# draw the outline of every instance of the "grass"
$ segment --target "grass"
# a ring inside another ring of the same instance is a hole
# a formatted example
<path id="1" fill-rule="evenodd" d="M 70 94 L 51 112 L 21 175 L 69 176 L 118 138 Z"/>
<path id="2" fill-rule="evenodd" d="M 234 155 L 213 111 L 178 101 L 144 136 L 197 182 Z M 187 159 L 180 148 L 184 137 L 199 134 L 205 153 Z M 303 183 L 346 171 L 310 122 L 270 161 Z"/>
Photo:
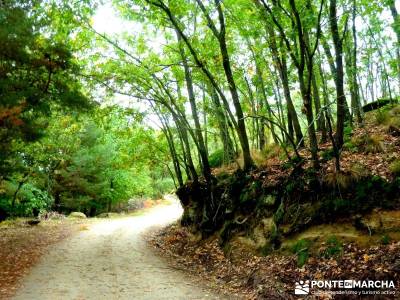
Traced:
<path id="1" fill-rule="evenodd" d="M 286 158 L 284 151 L 281 146 L 280 146 L 276 144 L 268 144 L 263 151 L 258 150 L 254 149 L 251 150 L 251 156 L 256 166 L 259 167 L 267 166 L 269 158 L 270 159 L 277 158 L 281 160 Z M 241 153 L 236 160 L 236 165 L 240 165 L 240 168 L 243 168 L 243 156 Z"/>
<path id="2" fill-rule="evenodd" d="M 400 176 L 400 159 L 397 159 L 391 163 L 389 167 L 390 170 L 394 175 L 399 176 Z"/>
<path id="3" fill-rule="evenodd" d="M 360 150 L 366 153 L 380 153 L 385 151 L 385 149 L 382 136 L 371 134 L 372 135 L 366 134 L 361 136 L 352 139 L 352 143 L 357 146 Z"/>
<path id="4" fill-rule="evenodd" d="M 390 131 L 391 128 L 395 128 L 399 130 L 400 130 L 400 105 L 393 106 L 395 107 L 388 106 L 379 110 L 373 114 L 375 120 L 374 120 L 376 125 L 381 125 L 385 126 L 386 130 Z"/>

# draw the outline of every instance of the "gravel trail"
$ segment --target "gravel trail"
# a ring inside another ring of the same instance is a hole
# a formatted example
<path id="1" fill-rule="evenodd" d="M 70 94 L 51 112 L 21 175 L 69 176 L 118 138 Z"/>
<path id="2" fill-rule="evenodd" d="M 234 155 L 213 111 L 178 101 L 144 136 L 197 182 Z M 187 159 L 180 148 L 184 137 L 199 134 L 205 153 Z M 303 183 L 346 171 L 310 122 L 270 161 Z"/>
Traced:
<path id="1" fill-rule="evenodd" d="M 179 204 L 174 203 L 170 205 L 155 207 L 143 215 L 139 216 L 100 220 L 88 226 L 88 230 L 82 230 L 77 234 L 51 247 L 48 252 L 23 280 L 22 286 L 18 291 L 14 299 L 22 300 L 94 299 L 180 299 L 184 300 L 205 299 L 225 299 L 192 280 L 179 271 L 169 267 L 163 259 L 156 256 L 146 243 L 142 235 L 145 231 L 154 226 L 164 226 L 176 220 L 182 212 Z"/>

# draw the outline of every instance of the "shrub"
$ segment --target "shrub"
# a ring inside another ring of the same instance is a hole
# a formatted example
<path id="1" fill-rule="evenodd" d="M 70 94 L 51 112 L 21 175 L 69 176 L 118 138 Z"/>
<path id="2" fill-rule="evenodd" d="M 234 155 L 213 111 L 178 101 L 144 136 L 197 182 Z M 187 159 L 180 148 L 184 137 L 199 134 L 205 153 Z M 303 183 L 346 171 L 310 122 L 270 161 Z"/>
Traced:
<path id="1" fill-rule="evenodd" d="M 350 167 L 349 173 L 350 173 L 354 181 L 358 181 L 361 179 L 370 175 L 370 171 L 367 169 L 365 165 L 355 162 L 357 163 L 353 163 Z"/>
<path id="2" fill-rule="evenodd" d="M 343 146 L 344 149 L 349 151 L 353 153 L 358 152 L 358 148 L 352 141 L 348 141 L 344 143 Z"/>
<path id="3" fill-rule="evenodd" d="M 384 148 L 383 139 L 381 136 L 375 135 L 369 135 L 368 134 L 355 138 L 353 138 L 352 141 L 360 150 L 366 153 L 377 153 L 384 152 Z"/>
<path id="4" fill-rule="evenodd" d="M 220 167 L 223 165 L 224 161 L 224 150 L 222 149 L 220 149 L 213 152 L 213 153 L 209 155 L 209 163 L 211 168 L 215 168 Z"/>
<path id="5" fill-rule="evenodd" d="M 349 141 L 350 140 L 353 133 L 353 130 L 351 126 L 345 126 L 343 134 L 344 135 L 343 138 L 345 142 Z"/>
<path id="6" fill-rule="evenodd" d="M 389 244 L 391 240 L 389 236 L 385 234 L 385 236 L 384 234 L 381 238 L 381 242 L 383 245 L 387 245 Z"/>
<path id="7" fill-rule="evenodd" d="M 330 149 L 328 149 L 322 152 L 321 155 L 322 159 L 326 160 L 327 161 L 332 160 L 330 159 L 334 158 L 334 151 L 331 147 Z"/>
<path id="8" fill-rule="evenodd" d="M 251 155 L 253 160 L 257 167 L 258 166 L 264 166 L 266 163 L 267 158 L 268 158 L 263 152 L 256 150 L 252 149 L 254 150 L 251 150 Z"/>
<path id="9" fill-rule="evenodd" d="M 388 111 L 378 111 L 375 116 L 375 121 L 377 125 L 382 125 L 387 124 L 387 123 L 390 119 L 390 117 Z"/>
<path id="10" fill-rule="evenodd" d="M 265 150 L 264 151 L 265 155 L 267 159 L 281 157 L 282 153 L 283 155 L 283 151 L 282 149 L 279 145 L 273 144 L 271 145 L 267 145 Z"/>
<path id="11" fill-rule="evenodd" d="M 337 187 L 340 189 L 346 189 L 350 187 L 355 180 L 356 179 L 352 177 L 351 173 L 337 172 L 333 172 L 326 174 L 324 180 L 328 186 L 333 187 Z"/>

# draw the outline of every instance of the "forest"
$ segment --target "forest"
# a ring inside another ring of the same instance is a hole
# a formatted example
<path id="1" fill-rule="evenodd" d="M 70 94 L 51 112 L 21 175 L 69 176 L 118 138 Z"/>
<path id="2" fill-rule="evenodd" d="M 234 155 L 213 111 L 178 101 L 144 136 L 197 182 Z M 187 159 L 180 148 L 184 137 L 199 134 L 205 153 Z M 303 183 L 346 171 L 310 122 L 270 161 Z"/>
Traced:
<path id="1" fill-rule="evenodd" d="M 67 215 L 73 212 L 81 212 L 91 217 L 110 212 L 128 212 L 142 207 L 144 202 L 160 199 L 166 194 L 176 194 L 184 211 L 177 230 L 174 226 L 169 241 L 157 242 L 157 247 L 183 247 L 193 255 L 199 255 L 197 251 L 179 244 L 188 236 L 196 242 L 218 238 L 218 250 L 200 249 L 235 259 L 242 250 L 264 256 L 286 250 L 295 255 L 297 268 L 301 268 L 317 250 L 320 259 L 334 257 L 346 250 L 337 234 L 352 232 L 384 245 L 400 239 L 400 0 L 93 0 L 0 0 L 0 221 L 19 218 L 37 218 L 51 212 Z M 327 238 L 316 251 L 311 245 L 315 242 L 301 236 L 322 227 L 322 237 Z M 369 248 L 382 253 L 394 253 L 381 248 Z M 336 233 L 330 237 L 331 224 L 336 224 Z M 389 269 L 389 273 L 399 280 L 396 269 Z M 365 254 L 362 259 L 366 262 L 375 255 Z M 295 268 L 280 264 L 281 269 Z"/>
<path id="2" fill-rule="evenodd" d="M 217 169 L 249 171 L 265 167 L 267 158 L 275 157 L 283 167 L 305 167 L 319 174 L 332 173 L 335 180 L 348 172 L 342 164 L 342 153 L 364 147 L 380 148 L 381 136 L 367 133 L 357 146 L 350 139 L 355 128 L 369 128 L 365 121 L 365 112 L 376 107 L 368 103 L 396 104 L 400 93 L 400 29 L 398 9 L 394 0 L 380 1 L 324 1 L 172 1 L 116 1 L 106 4 L 95 1 L 72 3 L 68 1 L 5 1 L 1 2 L 1 107 L 0 208 L 2 217 L 36 215 L 45 210 L 69 211 L 78 210 L 90 215 L 132 205 L 147 197 L 154 198 L 185 185 L 185 182 L 204 182 L 208 191 L 215 190 Z M 105 6 L 113 10 L 120 23 L 112 33 L 97 30 L 95 21 L 106 22 L 98 12 Z M 379 111 L 378 120 L 397 135 L 399 131 L 399 118 L 390 118 L 387 108 Z M 400 166 L 397 153 L 389 162 L 397 175 Z M 335 166 L 326 171 L 331 160 Z"/>

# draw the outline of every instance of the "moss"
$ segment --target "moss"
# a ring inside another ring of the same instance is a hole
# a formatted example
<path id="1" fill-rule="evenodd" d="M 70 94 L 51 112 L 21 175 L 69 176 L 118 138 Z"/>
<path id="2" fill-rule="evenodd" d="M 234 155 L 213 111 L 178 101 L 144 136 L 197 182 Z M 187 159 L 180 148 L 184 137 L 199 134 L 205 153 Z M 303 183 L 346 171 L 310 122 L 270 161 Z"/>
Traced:
<path id="1" fill-rule="evenodd" d="M 350 126 L 345 126 L 343 134 L 344 136 L 343 135 L 344 142 L 348 142 L 350 140 L 353 133 L 353 128 Z"/>

